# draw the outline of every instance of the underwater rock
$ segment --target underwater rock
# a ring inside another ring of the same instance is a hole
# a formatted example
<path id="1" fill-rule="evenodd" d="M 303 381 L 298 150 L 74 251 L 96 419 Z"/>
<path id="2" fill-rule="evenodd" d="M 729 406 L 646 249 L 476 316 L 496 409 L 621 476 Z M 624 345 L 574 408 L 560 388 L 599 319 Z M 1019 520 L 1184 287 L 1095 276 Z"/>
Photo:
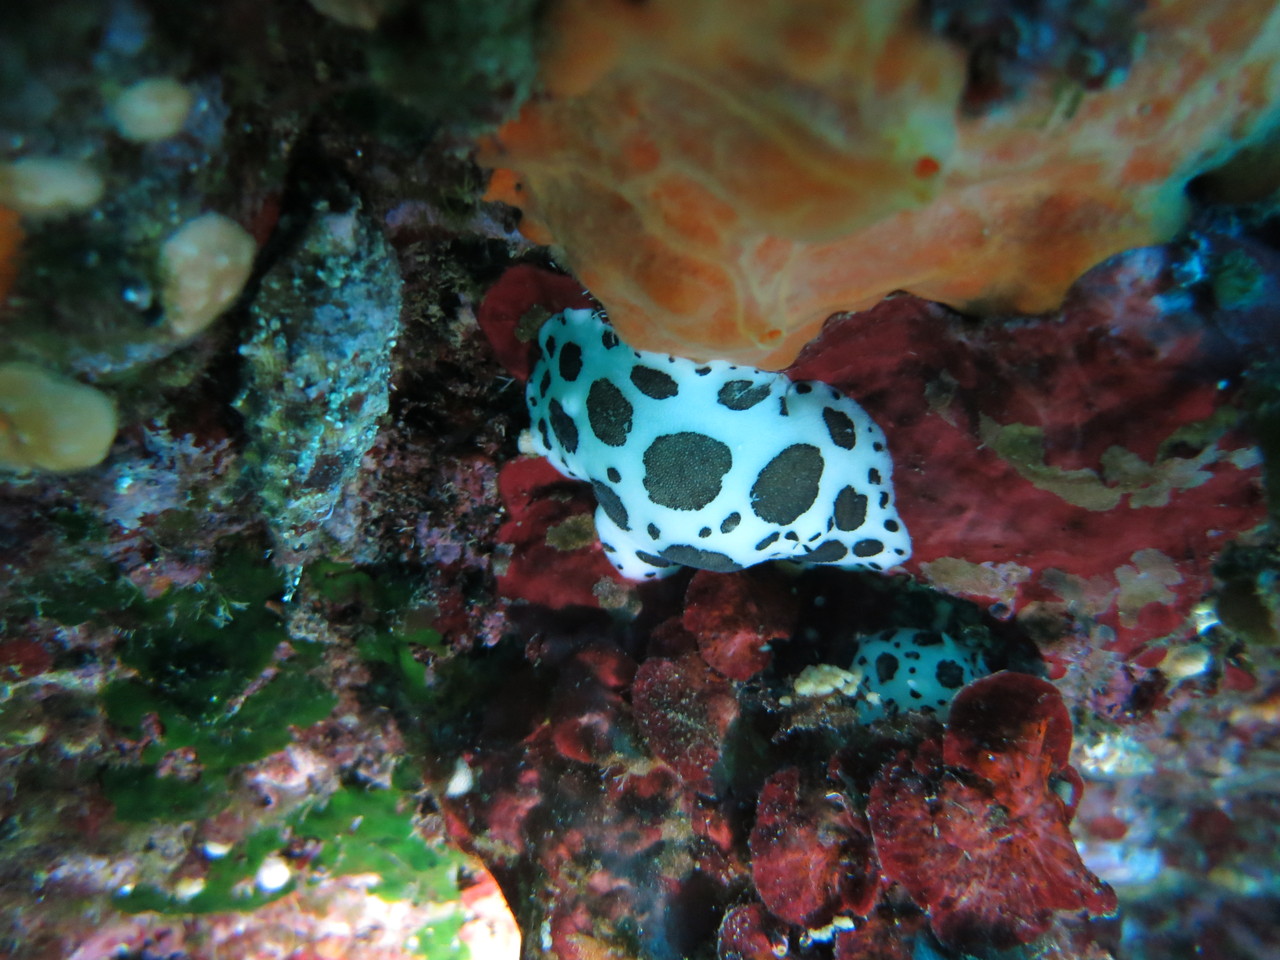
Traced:
<path id="1" fill-rule="evenodd" d="M 886 879 L 901 883 L 916 901 L 929 910 L 931 927 L 940 940 L 953 947 L 1006 949 L 1029 942 L 1047 930 L 1056 911 L 1085 911 L 1096 916 L 1116 910 L 1116 894 L 1085 867 L 1068 829 L 1083 789 L 1079 775 L 1067 764 L 1072 735 L 1070 716 L 1059 692 L 1050 683 L 1028 675 L 1002 672 L 974 682 L 957 696 L 944 737 L 927 740 L 885 766 L 870 791 L 867 812 Z"/>
<path id="2" fill-rule="evenodd" d="M 865 817 L 839 790 L 802 789 L 800 769 L 790 766 L 771 775 L 760 790 L 755 824 L 750 837 L 753 881 L 761 898 L 775 916 L 796 925 L 811 927 L 827 924 L 836 913 L 865 915 L 874 907 L 880 891 L 879 870 Z"/>
<path id="3" fill-rule="evenodd" d="M 234 405 L 245 418 L 247 475 L 257 489 L 276 549 L 276 563 L 295 570 L 325 540 L 325 524 L 360 473 L 362 457 L 373 443 L 388 406 L 392 352 L 400 331 L 401 279 L 393 250 L 357 202 L 348 210 L 336 210 L 321 202 L 296 247 L 265 274 L 251 308 L 253 328 L 239 350 L 244 359 L 243 388 Z"/>

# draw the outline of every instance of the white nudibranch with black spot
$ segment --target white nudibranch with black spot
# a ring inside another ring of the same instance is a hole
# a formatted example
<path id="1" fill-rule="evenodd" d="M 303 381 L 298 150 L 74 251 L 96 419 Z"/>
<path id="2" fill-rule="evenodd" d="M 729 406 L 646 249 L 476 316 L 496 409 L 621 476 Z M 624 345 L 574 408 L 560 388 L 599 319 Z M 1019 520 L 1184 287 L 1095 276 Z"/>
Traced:
<path id="1" fill-rule="evenodd" d="M 883 571 L 909 558 L 910 538 L 895 509 L 891 484 L 892 467 L 883 432 L 855 402 L 826 384 L 717 361 L 703 363 L 627 347 L 599 315 L 589 310 L 568 310 L 546 321 L 539 335 L 540 355 L 529 378 L 526 397 L 532 420 L 532 447 L 566 476 L 590 482 L 597 497 L 596 528 L 608 557 L 622 574 L 634 580 L 662 576 L 682 565 L 729 572 L 770 560 Z"/>
<path id="2" fill-rule="evenodd" d="M 863 677 L 857 691 L 859 720 L 863 723 L 894 717 L 913 710 L 926 710 L 944 721 L 948 716 L 951 700 L 962 687 L 988 672 L 977 652 L 962 645 L 948 634 L 935 631 L 903 628 L 862 637 L 851 667 Z"/>

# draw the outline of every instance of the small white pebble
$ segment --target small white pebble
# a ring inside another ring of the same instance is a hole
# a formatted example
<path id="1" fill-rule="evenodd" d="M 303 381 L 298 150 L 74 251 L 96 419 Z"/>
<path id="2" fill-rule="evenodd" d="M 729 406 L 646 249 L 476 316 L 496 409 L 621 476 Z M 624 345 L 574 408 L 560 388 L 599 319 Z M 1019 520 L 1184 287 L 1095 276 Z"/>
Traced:
<path id="1" fill-rule="evenodd" d="M 1159 667 L 1163 673 L 1175 682 L 1198 676 L 1206 672 L 1212 664 L 1212 656 L 1207 648 L 1198 644 L 1193 644 L 1187 646 L 1171 650 Z"/>
<path id="2" fill-rule="evenodd" d="M 202 851 L 207 858 L 213 860 L 220 859 L 228 854 L 232 848 L 231 844 L 219 841 L 207 840 L 202 845 Z"/>
<path id="3" fill-rule="evenodd" d="M 292 880 L 292 870 L 286 861 L 277 855 L 273 855 L 266 858 L 258 869 L 255 876 L 255 885 L 264 892 L 271 893 L 282 889 Z"/>
<path id="4" fill-rule="evenodd" d="M 175 898 L 181 901 L 189 901 L 205 890 L 206 882 L 203 877 L 183 877 L 176 882 L 173 891 Z"/>
<path id="5" fill-rule="evenodd" d="M 465 795 L 471 790 L 474 784 L 474 775 L 471 769 L 464 759 L 459 758 L 455 765 L 445 790 L 445 795 L 449 797 L 456 797 Z"/>

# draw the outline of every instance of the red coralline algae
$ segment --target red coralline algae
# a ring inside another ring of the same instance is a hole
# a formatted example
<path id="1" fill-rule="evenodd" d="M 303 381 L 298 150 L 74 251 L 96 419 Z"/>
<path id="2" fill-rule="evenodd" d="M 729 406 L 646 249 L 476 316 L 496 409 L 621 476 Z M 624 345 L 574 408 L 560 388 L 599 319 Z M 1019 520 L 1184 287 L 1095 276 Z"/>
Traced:
<path id="1" fill-rule="evenodd" d="M 513 376 L 522 381 L 527 380 L 532 364 L 532 355 L 536 342 L 536 318 L 530 334 L 521 327 L 534 309 L 540 307 L 546 317 L 567 309 L 592 307 L 595 303 L 575 278 L 542 269 L 530 264 L 518 264 L 507 269 L 487 292 L 477 312 L 477 322 L 492 347 L 496 358 Z"/>
<path id="2" fill-rule="evenodd" d="M 1070 722 L 1060 695 L 1050 683 L 1025 675 L 1002 673 L 974 682 L 957 695 L 946 734 L 902 752 L 882 770 L 869 795 L 868 816 L 886 878 L 898 882 L 929 912 L 930 926 L 942 942 L 954 947 L 1009 947 L 1029 942 L 1047 930 L 1056 911 L 1084 911 L 1098 916 L 1116 910 L 1115 893 L 1086 869 L 1067 828 L 1080 794 L 1080 779 L 1065 762 L 1070 743 Z M 1070 791 L 1068 801 L 1058 791 Z"/>
<path id="3" fill-rule="evenodd" d="M 599 599 L 593 591 L 596 584 L 617 582 L 617 575 L 596 540 L 591 518 L 595 506 L 589 487 L 565 479 L 546 459 L 526 458 L 508 462 L 499 473 L 499 491 L 510 518 L 498 531 L 498 542 L 513 546 L 509 563 L 497 580 L 501 595 L 557 608 L 572 606 L 599 606 Z M 564 539 L 555 539 L 553 531 L 567 531 Z"/>
<path id="4" fill-rule="evenodd" d="M 747 680 L 768 666 L 771 656 L 768 647 L 770 642 L 790 637 L 793 628 L 794 611 L 787 597 L 775 580 L 747 571 L 724 575 L 700 570 L 692 579 L 686 592 L 682 625 L 697 638 L 701 657 L 718 672 L 732 680 Z"/>
<path id="5" fill-rule="evenodd" d="M 47 672 L 53 667 L 53 656 L 43 645 L 32 639 L 17 637 L 8 639 L 0 640 L 0 678 L 7 680 L 25 680 Z"/>
<path id="6" fill-rule="evenodd" d="M 792 377 L 824 380 L 856 396 L 878 422 L 888 425 L 900 512 L 914 536 L 913 569 L 945 592 L 1003 605 L 1010 615 L 1034 605 L 1038 612 L 1106 626 L 1122 656 L 1177 630 L 1212 584 L 1211 564 L 1230 539 L 1259 525 L 1266 516 L 1256 452 L 1237 430 L 1231 390 L 1222 388 L 1223 354 L 1206 316 L 1192 312 L 1188 298 L 1170 280 L 1172 251 L 1148 248 L 1118 256 L 1089 274 L 1071 291 L 1062 314 L 978 327 L 936 305 L 906 297 L 892 298 L 868 312 L 834 319 L 788 372 Z"/>
<path id="7" fill-rule="evenodd" d="M 788 953 L 788 939 L 785 926 L 774 918 L 758 903 L 738 905 L 727 912 L 721 924 L 718 934 L 718 955 L 721 960 L 776 960 Z"/>
<path id="8" fill-rule="evenodd" d="M 818 927 L 827 923 L 838 913 L 865 915 L 873 908 L 879 893 L 879 870 L 865 819 L 839 791 L 801 791 L 801 770 L 790 766 L 768 777 L 759 795 L 755 824 L 750 837 L 752 875 L 757 892 L 767 907 L 778 918 L 803 927 Z"/>
<path id="9" fill-rule="evenodd" d="M 923 926 L 922 917 L 901 911 L 891 911 L 883 908 L 878 910 L 855 928 L 838 930 L 834 939 L 834 960 L 912 960 L 913 952 L 911 948 L 912 938 Z"/>
<path id="10" fill-rule="evenodd" d="M 675 659 L 650 658 L 638 667 L 632 693 L 632 703 L 638 723 L 653 753 L 674 768 L 689 786 L 705 794 L 715 795 L 722 747 L 729 727 L 737 717 L 739 709 L 731 684 L 713 671 L 695 654 Z"/>

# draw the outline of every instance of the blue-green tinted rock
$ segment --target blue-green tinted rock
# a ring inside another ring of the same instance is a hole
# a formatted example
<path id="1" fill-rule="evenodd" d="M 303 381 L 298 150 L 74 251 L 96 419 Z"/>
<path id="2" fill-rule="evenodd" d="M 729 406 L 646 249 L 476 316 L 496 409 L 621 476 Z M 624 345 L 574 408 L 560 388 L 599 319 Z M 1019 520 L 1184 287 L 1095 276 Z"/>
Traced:
<path id="1" fill-rule="evenodd" d="M 296 580 L 301 564 L 328 542 L 342 544 L 346 535 L 326 525 L 360 475 L 363 454 L 372 446 L 388 406 L 392 351 L 400 331 L 401 281 L 395 256 L 378 227 L 354 201 L 350 209 L 338 212 L 322 201 L 312 214 L 296 246 L 265 275 L 252 306 L 250 332 L 239 350 L 244 359 L 243 388 L 234 405 L 245 419 L 247 476 L 257 492 L 276 547 L 276 561 Z"/>

